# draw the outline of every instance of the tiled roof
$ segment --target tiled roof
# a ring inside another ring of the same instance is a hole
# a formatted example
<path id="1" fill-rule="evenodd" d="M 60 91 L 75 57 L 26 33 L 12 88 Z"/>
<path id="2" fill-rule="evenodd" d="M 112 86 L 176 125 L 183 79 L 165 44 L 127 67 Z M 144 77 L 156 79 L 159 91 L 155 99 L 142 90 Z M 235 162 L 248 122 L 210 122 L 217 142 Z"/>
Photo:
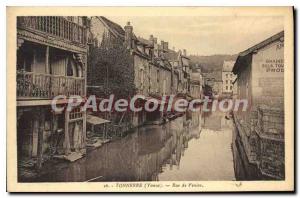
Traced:
<path id="1" fill-rule="evenodd" d="M 161 57 L 154 57 L 153 59 L 153 63 L 158 66 L 162 67 L 166 69 L 171 70 L 172 66 L 168 60 Z"/>
<path id="2" fill-rule="evenodd" d="M 144 57 L 142 58 L 150 59 L 149 55 L 141 51 L 137 48 L 136 47 L 133 51 L 134 53 L 138 55 Z"/>
<path id="3" fill-rule="evenodd" d="M 245 56 L 255 51 L 256 50 L 260 49 L 273 42 L 281 38 L 282 37 L 284 37 L 284 31 L 282 31 L 265 40 L 246 50 L 240 53 L 239 56 Z"/>
<path id="4" fill-rule="evenodd" d="M 137 37 L 138 42 L 144 45 L 149 46 L 151 45 L 150 41 L 141 37 Z"/>
<path id="5" fill-rule="evenodd" d="M 168 50 L 167 54 L 166 52 L 165 54 L 166 58 L 171 61 L 175 61 L 178 60 L 179 53 L 173 50 Z"/>
<path id="6" fill-rule="evenodd" d="M 252 55 L 252 53 L 270 44 L 271 43 L 284 37 L 284 31 L 282 31 L 265 40 L 259 43 L 244 51 L 239 53 L 239 56 L 238 56 L 236 61 L 232 70 L 234 74 L 237 74 L 240 67 L 243 66 L 247 66 L 247 63 L 249 63 L 249 56 L 247 55 Z"/>
<path id="7" fill-rule="evenodd" d="M 123 39 L 125 36 L 125 32 L 123 28 L 118 24 L 111 21 L 105 17 L 101 16 L 99 17 L 110 29 L 110 30 L 118 36 L 122 37 Z"/>
<path id="8" fill-rule="evenodd" d="M 132 39 L 136 41 L 138 41 L 138 39 L 134 33 L 133 34 L 133 38 Z"/>
<path id="9" fill-rule="evenodd" d="M 191 59 L 187 56 L 181 55 L 181 57 L 189 60 Z"/>
<path id="10" fill-rule="evenodd" d="M 111 21 L 105 17 L 101 16 L 98 17 L 114 35 L 122 39 L 125 39 L 125 32 L 123 28 L 119 25 L 118 24 Z M 171 65 L 169 61 L 167 61 L 171 59 L 167 56 L 169 56 L 169 52 L 168 54 L 167 52 L 165 57 L 155 57 L 154 60 L 154 64 L 159 65 L 167 69 L 171 69 Z M 133 37 L 132 39 L 136 42 L 141 45 L 147 46 L 151 46 L 151 45 L 150 41 L 141 37 L 137 37 L 133 32 Z M 141 51 L 135 46 L 135 47 L 133 50 L 134 53 L 145 58 L 150 59 L 149 55 Z M 173 60 L 178 60 L 178 53 L 172 50 L 168 50 L 171 52 L 170 56 L 174 57 L 173 58 Z M 157 46 L 160 47 L 160 45 Z"/>

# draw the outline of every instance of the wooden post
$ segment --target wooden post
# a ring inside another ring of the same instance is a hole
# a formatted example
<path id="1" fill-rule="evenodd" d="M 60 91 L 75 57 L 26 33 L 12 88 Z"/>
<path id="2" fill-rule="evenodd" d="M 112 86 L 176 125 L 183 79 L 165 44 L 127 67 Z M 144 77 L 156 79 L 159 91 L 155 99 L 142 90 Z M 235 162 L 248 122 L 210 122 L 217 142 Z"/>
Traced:
<path id="1" fill-rule="evenodd" d="M 49 59 L 49 46 L 46 46 L 45 60 L 46 74 L 50 74 L 50 70 Z"/>
<path id="2" fill-rule="evenodd" d="M 82 112 L 83 120 L 82 135 L 82 148 L 85 149 L 86 149 L 86 140 L 87 136 L 86 131 L 86 111 L 84 111 Z"/>
<path id="3" fill-rule="evenodd" d="M 103 125 L 103 129 L 102 138 L 103 140 L 108 138 L 105 137 L 107 137 L 106 132 L 107 128 L 107 124 L 105 123 Z"/>
<path id="4" fill-rule="evenodd" d="M 55 153 L 57 150 L 56 145 L 57 147 L 56 142 L 57 142 L 56 139 L 58 135 L 57 133 L 56 135 L 56 132 L 58 128 L 58 122 L 57 117 L 53 112 L 52 114 L 51 127 L 51 134 L 52 138 L 51 140 L 52 150 L 53 148 L 52 152 Z"/>
<path id="5" fill-rule="evenodd" d="M 82 71 L 82 76 L 84 79 L 84 93 L 83 93 L 85 97 L 87 94 L 87 53 L 86 53 L 82 55 L 83 64 Z"/>
<path id="6" fill-rule="evenodd" d="M 50 74 L 51 73 L 50 69 L 49 60 L 49 46 L 46 46 L 45 57 L 45 70 L 46 74 Z M 52 93 L 51 92 L 52 82 L 50 77 L 47 77 L 46 76 L 45 82 L 46 80 L 44 90 L 47 90 L 47 97 L 50 97 Z M 48 78 L 50 79 L 48 79 L 49 81 L 47 82 L 47 78 Z"/>
<path id="7" fill-rule="evenodd" d="M 67 155 L 71 152 L 70 147 L 69 131 L 69 113 L 70 113 L 67 109 L 65 112 L 65 132 L 64 145 L 65 155 Z"/>
<path id="8" fill-rule="evenodd" d="M 37 169 L 40 169 L 42 165 L 43 149 L 43 137 L 45 121 L 45 112 L 43 108 L 40 108 L 39 111 L 39 122 L 38 139 L 37 156 L 37 165 L 36 163 Z"/>
<path id="9" fill-rule="evenodd" d="M 34 120 L 33 118 L 33 124 L 32 139 L 32 151 L 31 155 L 34 157 L 37 157 L 38 138 L 39 122 L 39 114 L 37 113 L 33 116 Z"/>

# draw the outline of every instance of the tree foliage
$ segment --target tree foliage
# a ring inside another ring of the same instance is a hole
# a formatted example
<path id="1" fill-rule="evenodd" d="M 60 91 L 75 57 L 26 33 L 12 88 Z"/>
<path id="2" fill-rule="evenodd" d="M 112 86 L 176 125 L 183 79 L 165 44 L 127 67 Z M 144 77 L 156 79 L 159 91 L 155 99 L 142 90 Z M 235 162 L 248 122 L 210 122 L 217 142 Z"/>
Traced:
<path id="1" fill-rule="evenodd" d="M 106 97 L 111 94 L 115 94 L 115 98 L 127 98 L 135 94 L 134 77 L 133 57 L 130 55 L 130 51 L 124 45 L 122 41 L 116 40 L 112 40 L 104 37 L 100 46 L 91 46 L 89 51 L 88 62 L 88 69 L 87 73 L 88 85 L 93 87 L 88 89 L 88 93 L 97 95 L 99 97 Z"/>
<path id="2" fill-rule="evenodd" d="M 190 64 L 193 66 L 195 66 L 195 64 L 199 64 L 203 72 L 213 72 L 222 70 L 223 64 L 224 61 L 228 61 L 230 60 L 235 61 L 237 57 L 237 55 L 223 55 L 222 54 L 218 55 L 203 56 L 197 55 L 190 55 L 189 57 L 191 61 Z"/>

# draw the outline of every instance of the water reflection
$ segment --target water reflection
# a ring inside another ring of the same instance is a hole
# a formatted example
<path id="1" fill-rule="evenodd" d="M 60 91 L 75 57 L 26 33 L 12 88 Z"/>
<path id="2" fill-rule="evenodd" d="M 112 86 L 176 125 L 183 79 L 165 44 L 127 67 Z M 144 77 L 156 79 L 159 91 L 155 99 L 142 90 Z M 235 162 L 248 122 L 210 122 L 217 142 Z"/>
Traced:
<path id="1" fill-rule="evenodd" d="M 135 130 L 134 132 L 121 139 L 105 144 L 102 147 L 87 154 L 85 158 L 70 164 L 57 166 L 50 171 L 36 179 L 36 181 L 61 182 L 74 182 L 91 180 L 94 181 L 132 181 L 173 180 L 234 180 L 234 166 L 231 148 L 232 136 L 232 124 L 230 120 L 226 120 L 223 113 L 216 112 L 212 114 L 205 114 L 202 116 L 198 113 L 192 113 L 176 119 L 163 125 L 146 126 Z"/>
<path id="2" fill-rule="evenodd" d="M 231 148 L 232 136 L 232 124 L 230 120 L 226 120 L 224 114 L 220 112 L 216 112 L 212 114 L 208 113 L 204 114 L 202 120 L 202 127 L 200 137 L 192 139 L 188 142 L 189 146 L 182 157 L 180 162 L 175 169 L 169 168 L 167 167 L 159 176 L 159 180 L 170 180 L 168 181 L 177 180 L 195 181 L 212 180 L 235 180 L 233 160 Z"/>

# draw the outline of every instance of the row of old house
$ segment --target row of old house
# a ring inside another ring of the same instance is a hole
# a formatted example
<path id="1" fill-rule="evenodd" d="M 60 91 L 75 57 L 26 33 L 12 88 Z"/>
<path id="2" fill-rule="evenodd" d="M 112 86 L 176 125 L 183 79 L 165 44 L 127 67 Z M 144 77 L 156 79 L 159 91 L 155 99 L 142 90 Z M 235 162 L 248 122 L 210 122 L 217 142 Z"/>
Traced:
<path id="1" fill-rule="evenodd" d="M 80 107 L 75 108 L 71 111 L 55 112 L 51 109 L 51 100 L 58 95 L 64 95 L 68 97 L 75 95 L 85 97 L 93 93 L 99 98 L 104 98 L 111 94 L 116 94 L 119 98 L 130 97 L 136 94 L 141 94 L 148 98 L 160 99 L 164 96 L 174 95 L 189 99 L 202 97 L 202 80 L 200 71 L 191 71 L 188 57 L 185 50 L 176 51 L 169 49 L 169 43 L 164 41 L 158 42 L 156 37 L 152 35 L 147 39 L 136 36 L 129 22 L 124 28 L 102 16 L 90 17 L 31 16 L 33 17 L 17 17 L 17 49 L 16 53 L 17 61 L 17 88 L 16 92 L 17 102 L 17 146 L 19 166 L 33 166 L 39 169 L 45 161 L 55 156 L 67 156 L 76 158 L 85 154 L 88 137 L 96 134 L 87 134 L 88 130 L 92 132 L 97 124 L 106 124 L 103 129 L 104 133 L 118 132 L 142 125 L 148 122 L 159 122 L 171 116 L 164 112 L 155 112 L 148 114 L 144 111 L 136 113 L 102 113 L 92 114 L 81 111 Z M 66 106 L 66 100 L 57 100 L 58 106 Z"/>
<path id="2" fill-rule="evenodd" d="M 188 57 L 185 49 L 177 51 L 173 49 L 169 49 L 169 43 L 163 40 L 159 43 L 157 38 L 152 35 L 147 39 L 136 36 L 133 30 L 133 26 L 128 22 L 124 29 L 119 25 L 102 16 L 90 18 L 90 52 L 91 56 L 90 65 L 90 72 L 88 76 L 88 93 L 96 95 L 100 97 L 112 94 L 120 93 L 118 97 L 126 97 L 135 94 L 144 95 L 146 99 L 155 98 L 161 100 L 163 96 L 167 97 L 171 95 L 179 96 L 187 98 L 200 98 L 202 91 L 202 80 L 201 71 L 197 70 L 192 72 Z M 135 127 L 142 125 L 148 121 L 160 121 L 156 118 L 161 118 L 168 115 L 159 115 L 164 112 L 158 112 L 148 113 L 143 111 L 138 113 L 129 114 L 125 115 L 110 117 L 110 120 L 115 120 L 119 123 L 126 119 Z M 109 57 L 105 56 L 108 51 Z"/>

